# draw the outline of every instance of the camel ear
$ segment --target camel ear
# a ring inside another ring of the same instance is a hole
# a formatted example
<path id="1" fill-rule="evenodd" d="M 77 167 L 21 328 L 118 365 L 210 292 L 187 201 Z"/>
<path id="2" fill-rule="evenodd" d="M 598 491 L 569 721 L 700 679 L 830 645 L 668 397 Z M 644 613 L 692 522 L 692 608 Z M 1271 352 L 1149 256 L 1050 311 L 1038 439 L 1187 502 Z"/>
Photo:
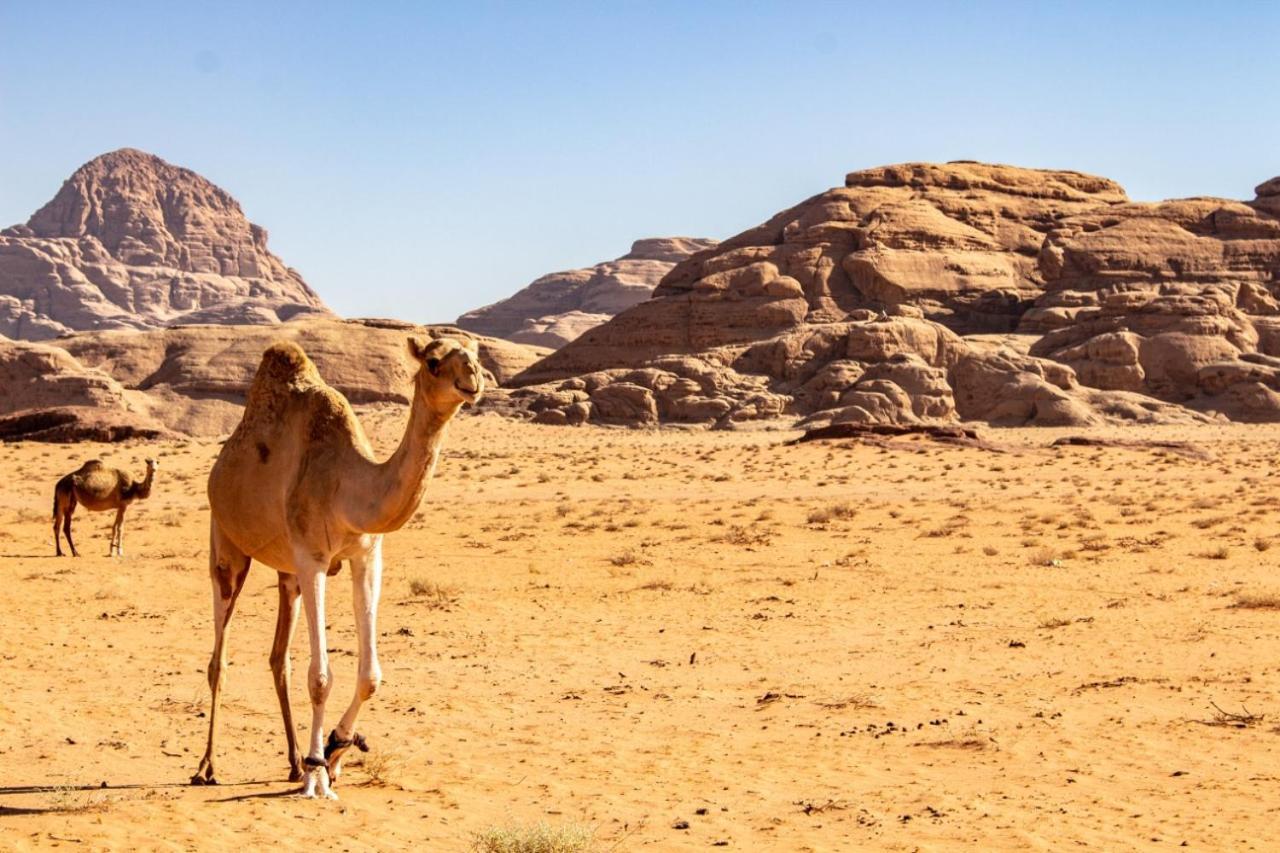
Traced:
<path id="1" fill-rule="evenodd" d="M 425 359 L 429 342 L 416 335 L 408 337 L 407 342 L 408 348 L 412 356 L 417 360 L 421 361 Z"/>
<path id="2" fill-rule="evenodd" d="M 444 339 L 439 338 L 428 340 L 424 340 L 417 336 L 410 336 L 409 341 L 410 350 L 414 357 L 423 363 L 433 375 L 438 375 L 441 359 L 449 350 L 451 344 Z"/>

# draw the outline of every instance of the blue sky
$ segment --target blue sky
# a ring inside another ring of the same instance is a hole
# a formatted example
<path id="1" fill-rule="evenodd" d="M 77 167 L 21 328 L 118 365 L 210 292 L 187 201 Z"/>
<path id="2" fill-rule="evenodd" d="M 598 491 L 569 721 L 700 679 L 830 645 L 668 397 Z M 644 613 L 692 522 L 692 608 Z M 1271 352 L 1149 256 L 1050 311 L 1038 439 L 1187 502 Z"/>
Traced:
<path id="1" fill-rule="evenodd" d="M 509 294 L 540 274 L 621 255 L 635 237 L 664 235 L 729 236 L 816 192 L 841 183 L 845 171 L 908 160 L 976 159 L 1095 172 L 1119 180 L 1136 199 L 1209 194 L 1248 199 L 1254 186 L 1280 171 L 1280 4 L 1138 3 L 454 3 L 35 3 L 0 0 L 0 226 L 24 221 L 78 165 L 107 150 L 136 146 L 204 174 L 237 197 L 252 220 L 269 228 L 271 247 L 342 314 L 440 322 Z"/>

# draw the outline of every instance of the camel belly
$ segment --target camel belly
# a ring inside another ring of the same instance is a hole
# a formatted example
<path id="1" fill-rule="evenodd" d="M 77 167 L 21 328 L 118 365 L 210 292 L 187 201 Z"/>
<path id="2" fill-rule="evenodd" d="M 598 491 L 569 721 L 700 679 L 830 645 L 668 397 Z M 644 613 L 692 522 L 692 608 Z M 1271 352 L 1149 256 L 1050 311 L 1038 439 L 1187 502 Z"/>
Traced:
<path id="1" fill-rule="evenodd" d="M 114 502 L 107 500 L 92 499 L 81 496 L 77 501 L 80 506 L 89 511 L 99 512 L 118 509 Z"/>

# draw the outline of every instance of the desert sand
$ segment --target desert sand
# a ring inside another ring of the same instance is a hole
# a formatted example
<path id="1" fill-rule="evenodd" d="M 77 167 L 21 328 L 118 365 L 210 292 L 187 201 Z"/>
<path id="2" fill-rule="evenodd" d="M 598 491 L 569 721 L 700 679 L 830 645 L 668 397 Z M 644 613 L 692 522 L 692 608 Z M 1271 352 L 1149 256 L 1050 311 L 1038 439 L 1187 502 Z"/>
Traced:
<path id="1" fill-rule="evenodd" d="M 1269 478 L 1280 426 L 1096 427 L 1095 437 L 1192 442 L 1191 448 L 1047 447 L 1064 430 L 985 430 L 1000 452 L 907 438 L 880 445 L 841 441 L 785 445 L 797 432 L 698 432 L 552 428 L 481 415 L 457 421 L 420 513 L 388 541 L 379 640 L 385 682 L 360 719 L 373 751 L 350 760 L 335 803 L 293 799 L 267 658 L 276 605 L 275 572 L 255 564 L 232 625 L 218 788 L 188 785 L 203 747 L 211 634 L 204 482 L 218 442 L 0 445 L 6 487 L 0 493 L 0 846 L 18 850 L 82 844 L 92 849 L 253 849 L 287 842 L 317 848 L 466 850 L 474 833 L 499 824 L 586 824 L 605 850 L 1031 849 L 1165 847 L 1266 849 L 1273 834 L 1280 685 L 1280 582 L 1274 576 L 1277 506 Z M 122 559 L 105 557 L 112 514 L 76 514 L 78 558 L 54 558 L 49 516 L 55 479 L 93 457 L 142 473 L 144 456 L 161 460 L 153 497 L 129 510 Z M 348 571 L 330 580 L 329 623 L 336 683 L 330 708 L 334 720 L 352 690 L 355 662 Z M 383 453 L 399 438 L 404 410 L 388 406 L 363 415 Z M 295 641 L 294 715 L 305 723 L 305 635 Z"/>

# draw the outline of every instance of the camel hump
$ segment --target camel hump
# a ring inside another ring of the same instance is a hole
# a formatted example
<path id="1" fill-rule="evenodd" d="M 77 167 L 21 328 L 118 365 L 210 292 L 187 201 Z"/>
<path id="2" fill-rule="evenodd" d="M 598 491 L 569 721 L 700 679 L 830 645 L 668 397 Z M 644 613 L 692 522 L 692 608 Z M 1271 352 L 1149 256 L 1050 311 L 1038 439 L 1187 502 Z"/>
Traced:
<path id="1" fill-rule="evenodd" d="M 307 374 L 315 371 L 314 365 L 300 346 L 294 342 L 282 341 L 271 345 L 264 353 L 255 378 L 255 384 L 263 380 L 282 383 L 290 383 Z"/>
<path id="2" fill-rule="evenodd" d="M 319 374 L 313 363 L 300 346 L 292 342 L 285 341 L 273 344 L 264 352 L 252 384 L 250 396 L 263 392 L 270 394 L 285 388 L 301 386 L 320 382 Z"/>
<path id="3" fill-rule="evenodd" d="M 288 400 L 301 390 L 323 383 L 312 361 L 296 343 L 285 341 L 272 344 L 264 353 L 250 388 L 247 403 L 247 413 L 266 413 L 272 417 L 277 416 Z"/>
<path id="4" fill-rule="evenodd" d="M 104 465 L 102 461 L 94 458 L 83 463 L 77 473 L 86 473 L 104 468 Z"/>

